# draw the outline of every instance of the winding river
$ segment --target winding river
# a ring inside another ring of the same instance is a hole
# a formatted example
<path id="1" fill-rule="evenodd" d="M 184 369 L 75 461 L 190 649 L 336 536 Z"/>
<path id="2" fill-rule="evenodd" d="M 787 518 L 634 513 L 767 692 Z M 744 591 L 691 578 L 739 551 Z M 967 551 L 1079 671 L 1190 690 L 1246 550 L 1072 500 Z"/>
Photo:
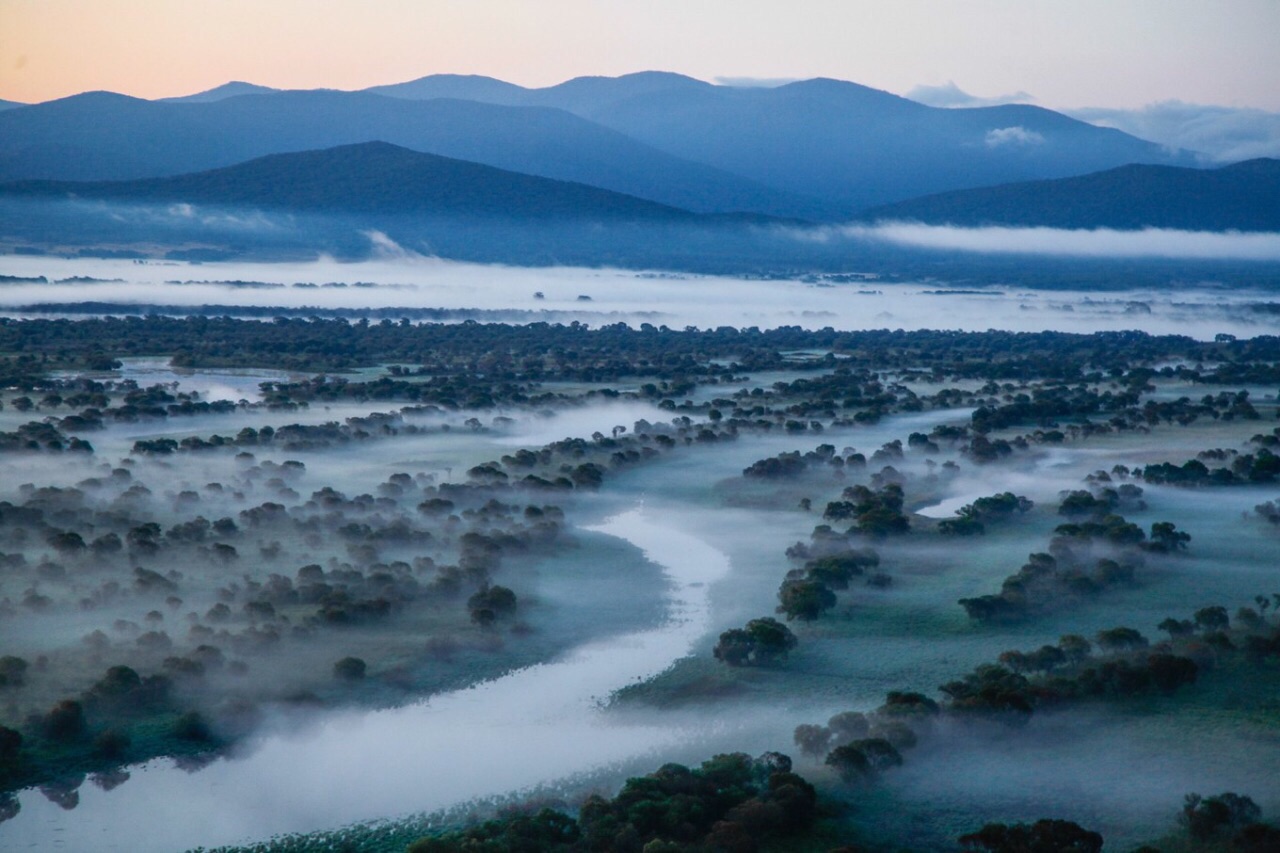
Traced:
<path id="1" fill-rule="evenodd" d="M 217 761 L 198 772 L 189 772 L 164 759 L 129 768 L 130 781 L 110 791 L 88 783 L 79 788 L 79 805 L 67 811 L 33 789 L 20 793 L 20 814 L 0 826 L 0 847 L 9 850 L 167 851 L 261 840 L 277 834 L 335 828 L 358 821 L 444 809 L 481 797 L 502 795 L 605 767 L 689 740 L 696 733 L 679 727 L 629 724 L 608 718 L 600 705 L 614 690 L 658 674 L 688 652 L 709 629 L 708 585 L 728 574 L 729 560 L 723 553 L 639 506 L 590 529 L 627 540 L 663 569 L 670 585 L 667 619 L 658 628 L 589 642 L 556 660 L 405 707 L 383 711 L 334 713 L 298 732 L 266 738 L 245 756 Z"/>

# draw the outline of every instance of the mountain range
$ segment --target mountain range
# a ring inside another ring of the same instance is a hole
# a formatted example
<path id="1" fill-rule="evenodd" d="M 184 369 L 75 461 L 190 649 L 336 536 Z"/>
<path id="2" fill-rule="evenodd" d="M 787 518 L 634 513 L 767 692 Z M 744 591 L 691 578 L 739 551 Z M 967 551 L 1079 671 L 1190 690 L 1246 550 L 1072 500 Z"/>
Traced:
<path id="1" fill-rule="evenodd" d="M 708 226 L 797 225 L 801 222 L 750 214 L 703 214 L 580 183 L 549 179 L 452 158 L 418 152 L 384 142 L 368 142 L 314 151 L 269 155 L 231 166 L 178 176 L 117 181 L 67 181 L 27 180 L 0 184 L 0 199 L 99 200 L 130 204 L 189 204 L 231 209 L 375 216 L 453 217 L 532 224 L 552 221 L 661 223 Z M 1213 169 L 1142 165 L 1129 165 L 1073 178 L 1015 183 L 930 195 L 862 212 L 860 221 L 913 221 L 935 225 L 1138 229 L 1150 227 L 1189 230 L 1280 231 L 1280 160 L 1258 159 Z"/>
<path id="2" fill-rule="evenodd" d="M 168 176 L 228 166 L 265 155 L 376 141 L 547 178 L 578 182 L 701 213 L 738 211 L 819 221 L 844 220 L 870 207 L 928 194 L 1016 181 L 1068 177 L 1131 163 L 1193 165 L 1193 157 L 1033 106 L 939 109 L 853 83 L 819 78 L 767 89 L 718 86 L 675 74 L 649 72 L 613 78 L 585 77 L 542 89 L 529 89 L 490 78 L 443 75 L 357 92 L 271 90 L 238 82 L 183 98 L 152 102 L 99 91 L 0 112 L 0 180 L 120 180 Z"/>
<path id="3" fill-rule="evenodd" d="M 937 109 L 852 83 L 815 79 L 764 90 L 716 86 L 678 75 L 649 73 L 615 78 L 580 78 L 542 89 L 529 89 L 489 78 L 441 75 L 361 92 L 274 90 L 239 81 L 183 98 L 149 101 L 102 92 L 0 110 L 0 241 L 18 251 L 162 253 L 174 258 L 300 257 L 320 251 L 353 260 L 397 246 L 406 251 L 482 262 L 605 265 L 773 275 L 779 270 L 908 270 L 928 276 L 961 263 L 954 254 L 929 252 L 810 225 L 905 220 L 941 225 L 1083 228 L 1280 231 L 1280 160 L 1256 160 L 1215 169 L 1192 168 L 1196 158 L 1032 106 Z"/>
<path id="4" fill-rule="evenodd" d="M 964 109 L 938 109 L 886 92 L 842 80 L 813 79 L 770 88 L 720 87 L 677 74 L 646 72 L 617 78 L 585 77 L 542 89 L 528 89 L 488 78 L 439 75 L 367 91 L 407 99 L 460 98 L 512 106 L 553 107 L 570 112 L 675 155 L 710 164 L 768 185 L 824 200 L 832 210 L 847 215 L 875 204 L 937 191 L 936 187 L 963 188 L 1000 182 L 1081 174 L 1130 162 L 1191 165 L 1195 160 L 1114 130 L 1100 128 L 1039 107 L 1018 105 Z"/>

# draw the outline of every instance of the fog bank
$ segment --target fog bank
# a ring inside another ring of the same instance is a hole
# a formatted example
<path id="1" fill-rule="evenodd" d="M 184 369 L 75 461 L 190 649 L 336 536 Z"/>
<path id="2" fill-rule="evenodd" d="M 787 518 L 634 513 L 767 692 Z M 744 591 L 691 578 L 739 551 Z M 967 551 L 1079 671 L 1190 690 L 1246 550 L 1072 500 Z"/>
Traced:
<path id="1" fill-rule="evenodd" d="M 1013 227 L 991 226 L 977 228 L 929 225 L 907 222 L 880 222 L 872 226 L 851 225 L 816 230 L 812 234 L 800 233 L 802 239 L 876 240 L 923 249 L 999 254 L 1068 256 L 1086 258 L 1165 258 L 1169 259 L 1273 261 L 1280 260 L 1280 233 L 1196 232 L 1154 228 L 1132 231 L 1110 229 L 1072 230 L 1043 227 Z"/>
<path id="2" fill-rule="evenodd" d="M 326 258 L 302 262 L 258 263 L 241 262 L 199 263 L 8 256 L 0 259 L 0 271 L 13 278 L 0 284 L 0 314 L 11 316 L 164 313 L 230 314 L 270 319 L 276 307 L 305 318 L 311 312 L 342 311 L 352 318 L 446 321 L 583 323 L 595 327 L 613 323 L 666 325 L 672 328 L 733 326 L 916 330 L 920 329 L 1096 332 L 1128 329 L 1209 339 L 1219 332 L 1250 336 L 1275 330 L 1274 293 L 1213 284 L 1134 288 L 1102 292 L 1071 289 L 1037 290 L 1020 285 L 1016 270 L 1009 271 L 1008 284 L 955 286 L 942 282 L 888 282 L 875 275 L 854 270 L 841 274 L 756 278 L 570 267 L 522 268 L 406 256 L 345 264 Z M 973 239 L 998 243 L 997 229 L 939 229 L 901 225 L 895 229 L 860 229 L 878 239 Z M 1280 235 L 1203 235 L 1208 239 L 1253 241 L 1280 254 Z M 1045 230 L 1046 239 L 1064 234 L 1068 240 L 1108 239 L 1093 232 L 1056 232 Z M 1171 244 L 1185 238 L 1175 232 L 1153 232 L 1154 238 Z M 809 236 L 843 240 L 839 231 L 829 229 Z"/>

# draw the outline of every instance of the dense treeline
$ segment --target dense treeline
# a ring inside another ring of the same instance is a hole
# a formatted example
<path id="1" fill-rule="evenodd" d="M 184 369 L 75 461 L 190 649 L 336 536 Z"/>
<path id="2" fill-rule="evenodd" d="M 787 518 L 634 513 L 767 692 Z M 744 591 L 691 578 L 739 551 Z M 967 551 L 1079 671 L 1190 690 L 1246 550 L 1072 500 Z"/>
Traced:
<path id="1" fill-rule="evenodd" d="M 492 820 L 470 828 L 424 838 L 409 846 L 410 853 L 542 853 L 546 851 L 611 851 L 615 853 L 678 853 L 682 851 L 729 850 L 753 853 L 764 841 L 804 834 L 815 818 L 817 797 L 813 786 L 791 771 L 791 758 L 778 753 L 766 753 L 755 760 L 740 752 L 716 756 L 694 769 L 671 763 L 646 776 L 629 779 L 612 800 L 593 795 L 579 807 L 576 817 L 549 809 Z"/>
<path id="2" fill-rule="evenodd" d="M 1020 725 L 1037 712 L 1061 710 L 1086 701 L 1125 701 L 1139 697 L 1169 695 L 1196 683 L 1201 674 L 1240 663 L 1255 673 L 1268 672 L 1280 655 L 1280 629 L 1266 616 L 1271 600 L 1258 595 L 1258 608 L 1240 607 L 1233 619 L 1222 606 L 1203 607 L 1189 619 L 1168 618 L 1160 626 L 1169 639 L 1154 643 L 1134 628 L 1120 626 L 1099 631 L 1092 640 L 1077 634 L 1062 635 L 1058 643 L 1027 651 L 1011 650 L 940 687 L 941 702 L 915 692 L 891 691 L 882 707 L 867 713 L 848 711 L 834 715 L 826 724 L 803 724 L 795 728 L 794 741 L 802 753 L 815 757 L 826 755 L 826 763 L 837 768 L 845 780 L 872 780 L 883 770 L 903 763 L 900 752 L 927 741 L 932 749 L 945 749 L 947 735 L 939 735 L 938 720 L 990 719 Z"/>
<path id="3" fill-rule="evenodd" d="M 798 364 L 779 355 L 791 350 L 822 349 L 838 353 L 846 367 L 896 368 L 986 379 L 1079 379 L 1096 370 L 1101 377 L 1117 377 L 1132 368 L 1167 357 L 1216 364 L 1216 368 L 1162 367 L 1157 374 L 1203 382 L 1237 382 L 1260 361 L 1280 361 L 1280 337 L 1261 336 L 1242 341 L 1200 342 L 1184 336 L 1154 336 L 1139 332 L 1102 332 L 1089 335 L 1052 332 L 839 331 L 785 327 L 769 330 L 731 328 L 676 330 L 645 324 L 637 330 L 620 323 L 593 329 L 579 323 L 510 325 L 472 322 L 412 324 L 409 311 L 394 320 L 387 316 L 378 321 L 277 316 L 271 322 L 215 317 L 110 317 L 79 320 L 0 319 L 0 351 L 9 354 L 8 374 L 28 375 L 51 366 L 81 366 L 106 358 L 166 354 L 187 365 L 254 365 L 303 370 L 329 370 L 387 362 L 435 364 L 451 362 L 513 371 L 532 379 L 546 374 L 550 358 L 559 374 L 604 379 L 623 362 L 638 359 L 655 373 L 677 372 L 712 358 L 736 357 L 748 369 Z M 544 363 L 510 362 L 542 355 Z M 818 359 L 816 366 L 835 366 Z"/>

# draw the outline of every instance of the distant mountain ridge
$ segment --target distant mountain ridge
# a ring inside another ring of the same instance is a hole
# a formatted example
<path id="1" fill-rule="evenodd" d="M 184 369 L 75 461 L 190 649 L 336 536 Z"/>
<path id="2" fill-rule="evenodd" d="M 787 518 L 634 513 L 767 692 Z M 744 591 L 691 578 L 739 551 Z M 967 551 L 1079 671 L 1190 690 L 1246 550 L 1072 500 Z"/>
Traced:
<path id="1" fill-rule="evenodd" d="M 776 216 L 839 221 L 872 206 L 932 193 L 1015 181 L 1073 176 L 1134 162 L 1191 166 L 1192 159 L 1111 129 L 1099 128 L 1035 106 L 939 109 L 846 81 L 815 79 L 769 88 L 719 86 L 663 71 L 615 77 L 584 77 L 533 90 L 483 76 L 439 75 L 358 92 L 314 91 L 258 91 L 250 84 L 235 83 L 177 100 L 149 102 L 96 92 L 0 113 L 0 180 L 31 178 L 89 180 L 158 177 L 230 165 L 263 155 L 377 141 L 554 179 L 576 181 L 699 212 L 746 211 Z"/>
<path id="2" fill-rule="evenodd" d="M 179 176 L 116 182 L 25 181 L 0 184 L 0 198 L 88 198 L 130 203 L 160 202 L 299 212 L 320 212 L 467 217 L 524 222 L 553 220 L 693 222 L 703 217 L 684 210 L 582 184 L 545 179 L 460 160 L 425 154 L 378 141 L 315 151 L 269 155 L 234 166 Z"/>
<path id="3" fill-rule="evenodd" d="M 175 175 L 231 165 L 268 154 L 313 150 L 380 140 L 415 150 L 553 179 L 575 181 L 699 212 L 760 212 L 803 217 L 813 215 L 821 205 L 707 166 L 678 158 L 559 109 L 502 106 L 463 100 L 406 101 L 373 94 L 316 90 L 240 95 L 207 102 L 152 102 L 109 93 L 89 93 L 0 114 L 0 179 L 117 180 Z"/>
<path id="4" fill-rule="evenodd" d="M 829 215 L 850 214 L 875 204 L 934 192 L 1020 180 L 1078 175 L 1133 162 L 1191 166 L 1194 159 L 1108 128 L 1100 128 L 1047 109 L 1023 105 L 953 109 L 935 108 L 883 91 L 845 81 L 818 78 L 767 88 L 719 86 L 668 72 L 643 72 L 614 78 L 583 77 L 545 88 L 529 89 L 489 78 L 437 75 L 369 91 L 409 99 L 462 97 L 513 106 L 555 107 L 623 133 L 666 152 L 742 175 L 764 184 L 827 201 Z"/>
<path id="5" fill-rule="evenodd" d="M 1193 169 L 1163 166 L 1131 165 L 1073 178 L 1009 184 L 934 195 L 870 209 L 862 217 L 869 220 L 905 220 L 940 225 L 975 226 L 989 225 L 1078 229 L 1110 228 L 1128 230 L 1150 227 L 1202 231 L 1280 232 L 1280 160 L 1263 158 L 1212 169 Z"/>

